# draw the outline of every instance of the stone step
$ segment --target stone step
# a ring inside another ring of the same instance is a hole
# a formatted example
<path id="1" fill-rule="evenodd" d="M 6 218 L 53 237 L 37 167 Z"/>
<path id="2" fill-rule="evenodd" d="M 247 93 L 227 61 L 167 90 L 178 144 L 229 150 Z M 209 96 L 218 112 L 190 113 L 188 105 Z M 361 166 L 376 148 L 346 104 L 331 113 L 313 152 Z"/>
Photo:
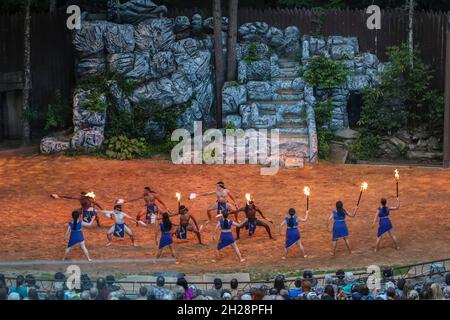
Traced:
<path id="1" fill-rule="evenodd" d="M 281 69 L 278 76 L 279 77 L 284 79 L 293 77 L 294 78 L 298 77 L 300 76 L 300 72 L 297 70 L 285 70 Z"/>
<path id="2" fill-rule="evenodd" d="M 280 58 L 282 59 L 278 59 L 278 65 L 281 67 L 289 67 L 296 66 L 300 67 L 301 65 L 302 64 L 298 61 L 289 59 L 284 59 Z"/>
<path id="3" fill-rule="evenodd" d="M 279 71 L 284 72 L 300 71 L 300 66 L 289 66 L 287 67 L 281 67 L 280 66 Z"/>
<path id="4" fill-rule="evenodd" d="M 281 94 L 275 93 L 270 96 L 271 100 L 268 100 L 269 96 L 263 97 L 261 97 L 261 99 L 249 92 L 248 94 L 250 99 L 249 101 L 259 102 L 260 101 L 282 101 L 280 102 L 288 101 L 299 102 L 304 100 L 304 95 L 303 93 L 293 94 Z"/>
<path id="5" fill-rule="evenodd" d="M 306 127 L 302 128 L 279 128 L 280 135 L 288 135 L 292 136 L 297 135 L 307 135 L 308 133 L 308 128 Z"/>
<path id="6" fill-rule="evenodd" d="M 285 76 L 277 75 L 279 76 L 271 77 L 272 81 L 290 81 L 294 80 L 298 78 L 298 76 Z"/>
<path id="7" fill-rule="evenodd" d="M 265 105 L 267 104 L 279 106 L 284 105 L 288 105 L 290 106 L 295 105 L 299 103 L 298 101 L 286 100 L 278 100 L 274 101 L 262 100 L 248 100 L 247 103 L 249 105 L 254 104 L 254 103 L 258 105 Z"/>
<path id="8" fill-rule="evenodd" d="M 280 159 L 280 166 L 287 169 L 303 169 L 305 165 L 305 161 L 304 158 L 300 157 L 289 157 L 285 156 Z"/>
<path id="9" fill-rule="evenodd" d="M 309 137 L 308 135 L 300 134 L 295 135 L 287 134 L 280 134 L 279 138 L 280 142 L 280 146 L 281 145 L 292 143 L 297 143 L 309 146 Z"/>
<path id="10" fill-rule="evenodd" d="M 279 89 L 275 92 L 278 94 L 283 95 L 287 95 L 298 94 L 303 92 L 303 90 L 299 90 L 292 88 L 288 88 L 286 89 Z"/>
<path id="11" fill-rule="evenodd" d="M 292 129 L 302 128 L 302 129 L 307 127 L 307 123 L 304 120 L 300 119 L 291 119 L 287 120 L 285 119 L 284 121 L 280 122 L 278 122 L 278 128 L 282 129 L 283 128 L 294 128 Z"/>

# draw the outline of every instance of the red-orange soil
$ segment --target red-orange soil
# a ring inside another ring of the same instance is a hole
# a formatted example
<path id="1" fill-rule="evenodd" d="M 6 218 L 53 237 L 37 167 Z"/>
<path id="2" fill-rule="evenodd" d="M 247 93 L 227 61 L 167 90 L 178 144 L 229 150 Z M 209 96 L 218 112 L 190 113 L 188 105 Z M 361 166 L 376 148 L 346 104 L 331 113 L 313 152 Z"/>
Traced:
<path id="1" fill-rule="evenodd" d="M 202 235 L 207 246 L 200 246 L 192 233 L 187 242 L 175 241 L 175 248 L 181 264 L 166 263 L 129 265 L 100 265 L 83 266 L 88 271 L 106 270 L 124 273 L 131 273 L 172 270 L 191 273 L 226 271 L 269 272 L 277 270 L 360 268 L 373 264 L 386 265 L 412 263 L 450 257 L 450 171 L 424 168 L 400 168 L 401 210 L 392 214 L 394 229 L 398 237 L 401 250 L 395 250 L 388 236 L 383 240 L 381 252 L 373 253 L 377 229 L 370 226 L 381 196 L 388 197 L 391 205 L 395 205 L 395 185 L 392 167 L 338 165 L 323 163 L 300 170 L 281 170 L 276 176 L 260 176 L 259 166 L 240 166 L 174 165 L 166 161 L 110 161 L 92 158 L 1 156 L 0 161 L 0 195 L 2 202 L 0 213 L 0 261 L 61 260 L 66 245 L 63 238 L 72 210 L 78 208 L 78 201 L 54 200 L 48 196 L 53 193 L 75 195 L 82 191 L 94 191 L 99 202 L 109 209 L 117 198 L 133 198 L 142 194 L 144 185 L 156 189 L 173 211 L 176 206 L 175 191 L 186 197 L 190 192 L 214 191 L 216 181 L 222 180 L 236 196 L 240 204 L 244 204 L 244 196 L 248 191 L 254 195 L 256 204 L 275 222 L 271 227 L 276 240 L 269 240 L 263 228 L 258 228 L 254 237 L 250 239 L 245 231 L 238 245 L 247 261 L 240 264 L 231 248 L 224 250 L 221 259 L 215 263 L 211 262 L 215 246 L 212 240 L 213 225 L 209 225 Z M 138 247 L 132 247 L 128 239 L 122 242 L 116 240 L 112 247 L 106 247 L 106 232 L 112 221 L 103 217 L 101 221 L 105 227 L 85 230 L 86 243 L 93 259 L 150 258 L 155 257 L 156 249 L 152 231 L 129 224 L 137 236 Z M 362 180 L 369 182 L 369 190 L 364 194 L 360 211 L 356 218 L 349 220 L 350 240 L 355 252 L 350 256 L 343 243 L 339 243 L 336 257 L 330 257 L 331 235 L 326 228 L 326 221 L 337 200 L 342 200 L 350 211 L 356 202 Z M 303 242 L 308 258 L 300 258 L 298 249 L 294 248 L 286 261 L 280 261 L 285 237 L 278 234 L 278 226 L 290 206 L 303 213 L 306 205 L 302 190 L 305 185 L 310 186 L 312 192 L 310 220 L 300 225 Z M 211 196 L 184 202 L 199 221 L 206 221 L 206 208 L 216 200 Z M 135 215 L 142 206 L 141 201 L 124 206 L 124 211 Z M 71 253 L 70 259 L 84 259 L 79 248 Z M 167 251 L 163 257 L 170 257 Z"/>

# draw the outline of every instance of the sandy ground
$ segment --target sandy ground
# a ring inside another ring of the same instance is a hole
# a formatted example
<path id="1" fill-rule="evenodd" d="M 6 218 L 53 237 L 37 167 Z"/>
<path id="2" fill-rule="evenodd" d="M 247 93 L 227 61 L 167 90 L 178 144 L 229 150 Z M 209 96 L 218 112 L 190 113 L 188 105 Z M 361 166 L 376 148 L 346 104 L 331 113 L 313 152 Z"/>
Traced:
<path id="1" fill-rule="evenodd" d="M 66 245 L 63 238 L 72 210 L 78 208 L 77 201 L 53 200 L 48 196 L 52 193 L 75 195 L 82 191 L 95 191 L 99 202 L 110 209 L 117 198 L 129 198 L 141 195 L 144 186 L 152 186 L 174 211 L 176 205 L 175 192 L 181 192 L 185 197 L 191 192 L 214 191 L 216 181 L 223 180 L 236 196 L 240 204 L 244 204 L 244 195 L 248 192 L 254 194 L 256 203 L 274 223 L 271 227 L 277 240 L 269 240 L 264 230 L 259 228 L 252 239 L 245 233 L 238 244 L 247 261 L 240 264 L 231 248 L 224 250 L 221 259 L 215 263 L 211 262 L 215 246 L 212 237 L 213 226 L 209 225 L 203 233 L 206 246 L 199 245 L 192 233 L 186 242 L 176 241 L 175 246 L 181 264 L 166 263 L 126 265 L 100 265 L 82 266 L 86 272 L 97 272 L 137 273 L 157 271 L 180 271 L 191 274 L 209 272 L 272 272 L 276 270 L 326 270 L 340 268 L 364 268 L 370 265 L 400 265 L 450 257 L 450 171 L 422 168 L 400 168 L 402 209 L 392 216 L 395 231 L 399 239 L 401 250 L 396 252 L 389 238 L 384 239 L 380 253 L 373 253 L 376 228 L 371 229 L 371 223 L 380 198 L 384 196 L 391 200 L 391 205 L 395 204 L 395 185 L 392 167 L 335 165 L 324 163 L 301 170 L 281 170 L 276 176 L 260 176 L 258 166 L 178 166 L 165 161 L 110 161 L 86 157 L 77 158 L 59 157 L 31 157 L 2 155 L 0 159 L 0 197 L 2 201 L 0 212 L 0 261 L 56 260 L 61 259 Z M 106 232 L 113 221 L 102 218 L 103 227 L 85 230 L 86 243 L 93 259 L 142 258 L 153 258 L 156 252 L 153 233 L 148 229 L 131 226 L 137 237 L 138 247 L 132 247 L 129 240 L 115 241 L 113 247 L 106 247 Z M 326 228 L 326 222 L 336 200 L 343 200 L 349 210 L 356 204 L 360 183 L 364 180 L 369 183 L 369 190 L 364 194 L 360 212 L 357 217 L 349 220 L 350 240 L 355 252 L 349 256 L 343 243 L 339 243 L 337 257 L 330 257 L 331 235 Z M 305 208 L 305 199 L 301 191 L 306 184 L 312 189 L 310 220 L 300 226 L 304 246 L 309 258 L 301 258 L 297 248 L 293 249 L 286 261 L 280 261 L 285 237 L 278 234 L 278 226 L 291 206 L 303 212 Z M 206 221 L 206 208 L 216 200 L 213 196 L 184 202 L 199 221 Z M 142 206 L 142 201 L 124 206 L 124 211 L 135 215 Z M 71 259 L 83 259 L 81 250 L 77 249 L 70 255 Z M 164 257 L 170 257 L 167 251 Z"/>

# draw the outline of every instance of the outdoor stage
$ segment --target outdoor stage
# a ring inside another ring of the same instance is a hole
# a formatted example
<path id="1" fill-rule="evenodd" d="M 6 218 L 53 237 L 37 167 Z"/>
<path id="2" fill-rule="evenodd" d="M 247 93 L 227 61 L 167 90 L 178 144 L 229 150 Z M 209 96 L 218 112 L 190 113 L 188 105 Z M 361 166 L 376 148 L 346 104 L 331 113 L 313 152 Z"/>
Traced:
<path id="1" fill-rule="evenodd" d="M 180 265 L 168 262 L 133 263 L 155 257 L 156 249 L 153 233 L 147 228 L 136 228 L 133 222 L 129 224 L 136 235 L 138 247 L 132 247 L 129 239 L 114 242 L 113 247 L 106 247 L 106 231 L 113 222 L 101 215 L 102 228 L 85 229 L 84 234 L 91 257 L 98 260 L 125 259 L 119 263 L 107 262 L 82 265 L 83 272 L 116 272 L 120 274 L 161 271 L 180 271 L 192 274 L 206 272 L 261 272 L 292 271 L 308 269 L 320 270 L 349 269 L 364 269 L 370 265 L 400 265 L 450 257 L 450 172 L 435 168 L 399 168 L 401 176 L 400 184 L 401 210 L 391 215 L 401 250 L 397 252 L 388 236 L 383 240 L 380 253 L 373 253 L 377 229 L 370 227 L 381 197 L 386 196 L 391 205 L 395 206 L 395 192 L 394 167 L 320 164 L 300 170 L 281 170 L 276 176 L 260 176 L 258 166 L 178 166 L 165 161 L 110 161 L 86 157 L 79 158 L 57 157 L 30 157 L 2 156 L 0 160 L 0 195 L 2 202 L 0 213 L 0 263 L 25 261 L 58 260 L 62 258 L 66 244 L 63 239 L 72 211 L 78 208 L 78 201 L 52 200 L 49 195 L 53 193 L 75 195 L 82 191 L 94 191 L 100 204 L 111 210 L 115 198 L 134 198 L 143 194 L 143 187 L 151 185 L 174 212 L 176 208 L 175 192 L 181 192 L 185 198 L 192 192 L 214 191 L 216 182 L 222 180 L 238 199 L 238 203 L 244 205 L 244 193 L 253 193 L 256 203 L 274 223 L 271 227 L 276 240 L 269 240 L 264 229 L 258 228 L 254 237 L 250 238 L 243 232 L 239 247 L 247 261 L 240 264 L 231 248 L 222 251 L 222 260 L 212 263 L 215 245 L 212 240 L 213 225 L 209 225 L 202 235 L 207 246 L 200 246 L 192 233 L 187 242 L 175 241 L 175 249 L 180 259 Z M 349 256 L 343 242 L 338 244 L 337 257 L 331 257 L 331 233 L 326 231 L 326 221 L 337 200 L 342 200 L 348 210 L 352 210 L 357 200 L 361 181 L 368 181 L 369 188 L 363 197 L 361 207 L 357 217 L 348 221 L 351 243 L 355 253 Z M 285 262 L 281 258 L 285 237 L 278 234 L 278 227 L 289 208 L 294 207 L 303 214 L 306 202 L 302 190 L 305 185 L 310 186 L 312 194 L 310 220 L 299 225 L 308 259 L 300 258 L 298 249 L 294 248 Z M 215 201 L 214 195 L 183 202 L 200 222 L 206 221 L 206 208 Z M 0 270 L 28 269 L 55 270 L 63 265 L 10 266 L 6 264 Z M 143 203 L 138 201 L 124 207 L 125 212 L 135 216 Z M 76 248 L 68 259 L 84 259 L 81 250 Z M 171 258 L 167 251 L 163 258 Z M 179 219 L 173 218 L 175 224 Z"/>

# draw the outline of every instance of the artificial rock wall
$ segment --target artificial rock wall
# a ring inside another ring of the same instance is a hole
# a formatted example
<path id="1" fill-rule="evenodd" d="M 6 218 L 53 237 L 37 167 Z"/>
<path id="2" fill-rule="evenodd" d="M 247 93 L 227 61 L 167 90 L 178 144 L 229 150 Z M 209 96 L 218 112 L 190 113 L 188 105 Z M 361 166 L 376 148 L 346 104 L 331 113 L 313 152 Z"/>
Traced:
<path id="1" fill-rule="evenodd" d="M 297 162 L 299 158 L 311 163 L 317 161 L 317 141 L 314 111 L 315 101 L 331 95 L 334 106 L 333 119 L 329 126 L 335 129 L 348 127 L 347 102 L 351 91 L 357 91 L 378 83 L 378 71 L 384 67 L 373 54 L 360 52 L 357 39 L 353 37 L 315 37 L 303 35 L 295 25 L 282 30 L 260 21 L 240 26 L 237 51 L 238 69 L 238 82 L 226 84 L 223 90 L 224 123 L 233 123 L 235 128 L 279 129 L 282 136 L 281 155 Z M 73 44 L 79 58 L 76 68 L 78 76 L 82 78 L 108 71 L 119 73 L 138 82 L 137 88 L 127 97 L 115 82 L 110 83 L 110 95 L 119 109 L 130 112 L 136 104 L 151 100 L 157 102 L 169 112 L 175 106 L 187 103 L 189 106 L 179 119 L 179 126 L 192 130 L 194 121 L 202 121 L 206 128 L 213 123 L 214 86 L 213 43 L 213 20 L 196 14 L 191 18 L 181 16 L 171 19 L 163 17 L 167 9 L 148 0 L 131 0 L 119 6 L 116 1 L 109 1 L 109 21 L 83 21 L 82 28 L 74 33 Z M 59 152 L 69 148 L 89 150 L 98 148 L 103 142 L 106 114 L 89 112 L 84 106 L 89 92 L 77 92 L 74 97 L 74 132 L 69 136 L 43 138 L 40 149 L 44 153 Z M 301 75 L 311 58 L 319 54 L 345 63 L 351 72 L 345 84 L 332 90 L 318 91 L 316 97 Z M 144 135 L 153 138 L 158 138 L 162 131 L 150 118 Z M 226 52 L 226 32 L 228 28 L 228 19 L 223 17 L 223 38 Z M 255 49 L 256 44 L 257 59 L 249 60 L 250 51 Z"/>

